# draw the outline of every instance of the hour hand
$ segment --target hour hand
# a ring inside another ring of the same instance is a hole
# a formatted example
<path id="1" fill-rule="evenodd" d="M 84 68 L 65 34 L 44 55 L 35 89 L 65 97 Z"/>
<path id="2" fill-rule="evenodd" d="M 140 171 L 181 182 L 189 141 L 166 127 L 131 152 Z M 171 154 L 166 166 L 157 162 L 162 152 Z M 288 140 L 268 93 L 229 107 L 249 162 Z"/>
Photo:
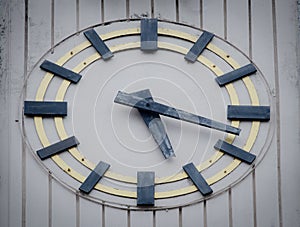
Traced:
<path id="1" fill-rule="evenodd" d="M 166 159 L 175 155 L 174 151 L 172 147 L 169 139 L 164 126 L 159 115 L 159 114 L 151 112 L 141 109 L 137 108 L 152 135 L 154 139 L 159 146 L 162 153 Z M 151 93 L 149 89 L 145 89 L 147 90 L 143 90 L 130 94 L 148 101 L 154 101 L 152 97 Z"/>
<path id="2" fill-rule="evenodd" d="M 144 99 L 134 95 L 119 91 L 114 101 L 114 102 L 125 105 L 133 107 L 150 112 L 163 115 L 169 117 L 188 122 L 200 125 L 206 127 L 233 134 L 239 135 L 241 129 L 228 125 L 197 115 L 181 110 L 153 101 Z"/>

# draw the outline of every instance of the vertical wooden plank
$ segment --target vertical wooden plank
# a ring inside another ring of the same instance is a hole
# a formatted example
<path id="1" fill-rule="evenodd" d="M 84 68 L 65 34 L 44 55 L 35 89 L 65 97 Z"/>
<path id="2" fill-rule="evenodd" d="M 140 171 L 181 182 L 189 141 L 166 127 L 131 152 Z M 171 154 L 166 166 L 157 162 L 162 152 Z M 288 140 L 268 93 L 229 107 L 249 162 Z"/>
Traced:
<path id="1" fill-rule="evenodd" d="M 175 21 L 176 19 L 176 1 L 174 0 L 154 0 L 154 16 L 155 18 L 159 18 L 167 20 Z"/>
<path id="2" fill-rule="evenodd" d="M 179 22 L 185 23 L 193 26 L 200 27 L 200 1 L 198 0 L 179 0 Z"/>
<path id="3" fill-rule="evenodd" d="M 299 17 L 299 0 L 297 5 L 296 1 L 279 1 L 275 1 L 277 33 L 278 69 L 278 80 L 280 100 L 280 146 L 281 152 L 280 156 L 281 170 L 281 185 L 282 207 L 282 220 L 283 226 L 300 226 L 300 200 L 299 196 L 300 190 L 299 168 L 300 152 L 299 154 L 300 140 L 300 132 L 299 128 L 300 122 L 300 101 L 299 52 L 300 31 L 299 26 L 300 20 L 296 18 Z"/>
<path id="4" fill-rule="evenodd" d="M 60 0 L 58 1 L 54 1 L 54 44 L 55 44 L 70 35 L 76 32 L 76 24 L 77 20 L 76 15 L 76 1 L 74 0 Z"/>
<path id="5" fill-rule="evenodd" d="M 127 211 L 128 210 L 124 210 L 110 207 L 105 206 L 105 226 L 109 226 L 113 224 L 115 226 L 128 226 Z"/>
<path id="6" fill-rule="evenodd" d="M 26 222 L 28 226 L 47 226 L 49 218 L 49 184 L 48 175 L 34 157 L 28 147 L 26 151 Z M 28 69 L 32 68 L 44 53 L 51 48 L 51 1 L 28 0 L 28 14 L 29 18 L 28 31 L 28 56 L 30 56 L 28 60 Z"/>
<path id="7" fill-rule="evenodd" d="M 153 212 L 151 211 L 131 211 L 130 214 L 130 219 L 131 227 L 141 227 L 139 226 L 148 227 L 153 227 Z"/>
<path id="8" fill-rule="evenodd" d="M 52 226 L 76 226 L 77 215 L 76 212 L 76 198 L 75 194 L 67 189 L 60 183 L 55 180 L 52 180 L 52 218 L 51 223 L 52 221 Z"/>
<path id="9" fill-rule="evenodd" d="M 262 1 L 256 0 L 251 0 L 251 21 L 252 35 L 251 33 L 252 41 L 251 45 L 252 47 L 252 56 L 254 61 L 262 71 L 272 89 L 274 90 L 275 84 L 275 79 L 274 72 L 275 74 L 274 61 L 274 51 L 273 34 L 272 6 L 272 2 L 266 0 Z M 256 222 L 257 226 L 279 226 L 278 182 L 277 161 L 277 145 L 273 142 L 270 148 L 266 155 L 260 164 L 256 169 L 255 173 L 256 195 Z M 266 188 L 266 178 L 268 181 Z M 274 141 L 277 140 L 275 135 Z"/>
<path id="10" fill-rule="evenodd" d="M 224 4 L 223 6 L 224 1 L 222 0 L 217 0 L 213 1 L 207 0 L 203 0 L 203 29 L 204 29 L 217 35 L 221 37 L 224 37 Z"/>
<path id="11" fill-rule="evenodd" d="M 93 0 L 87 1 L 83 0 L 79 0 L 79 30 L 81 30 L 92 25 L 94 25 L 102 22 L 101 19 L 102 18 L 101 11 L 101 1 L 97 0 Z"/>
<path id="12" fill-rule="evenodd" d="M 218 196 L 213 197 L 213 198 L 208 200 L 206 204 L 207 206 L 207 226 L 220 227 L 224 227 L 229 226 L 229 210 L 228 195 L 228 191 L 227 191 Z"/>
<path id="13" fill-rule="evenodd" d="M 185 207 L 182 208 L 182 226 L 189 227 L 195 226 L 195 225 L 200 227 L 204 226 L 203 215 L 203 202 L 197 204 Z"/>
<path id="14" fill-rule="evenodd" d="M 7 0 L 5 1 L 0 1 L 0 107 L 1 105 L 0 114 L 0 142 L 1 146 L 0 159 L 0 192 L 0 218 L 2 226 L 8 226 L 9 220 L 8 221 L 9 213 L 9 197 L 8 199 L 9 191 L 9 135 L 7 131 L 9 127 L 8 119 L 10 115 L 8 111 L 9 104 L 8 100 L 9 82 L 8 70 L 9 60 L 8 56 L 9 50 L 8 46 L 9 40 L 9 2 L 11 2 Z"/>
<path id="15" fill-rule="evenodd" d="M 207 0 L 203 0 L 203 29 L 213 33 L 221 37 L 224 37 L 224 26 L 226 23 L 224 20 L 224 4 L 223 6 L 224 1 L 222 0 L 211 1 Z M 225 226 L 229 226 L 229 213 L 228 196 L 228 192 L 227 192 L 208 200 L 206 203 L 206 210 L 203 212 L 206 212 L 206 218 L 207 226 L 213 226 L 215 227 L 220 226 L 224 227 Z"/>
<path id="16" fill-rule="evenodd" d="M 240 50 L 247 54 L 249 54 L 249 34 L 248 5 L 248 1 L 246 0 L 230 0 L 232 1 L 227 1 L 226 12 L 227 10 L 227 40 L 238 47 Z"/>
<path id="17" fill-rule="evenodd" d="M 130 0 L 129 3 L 129 12 L 130 18 L 143 17 L 151 17 L 151 0 Z"/>
<path id="18" fill-rule="evenodd" d="M 8 159 L 9 167 L 9 207 L 8 211 L 9 215 L 9 226 L 21 226 L 24 212 L 23 205 L 25 205 L 22 200 L 23 198 L 23 183 L 22 179 L 23 163 L 22 137 L 20 133 L 20 123 L 21 115 L 19 111 L 19 98 L 22 90 L 22 86 L 26 68 L 24 64 L 26 60 L 24 52 L 25 52 L 25 40 L 26 35 L 25 30 L 25 3 L 24 1 L 10 0 L 9 20 L 10 24 L 9 33 L 9 61 L 10 69 L 8 73 L 9 83 L 9 90 L 7 91 L 8 97 L 8 110 L 9 114 L 7 120 L 9 125 L 7 131 L 9 139 L 9 161 Z"/>
<path id="19" fill-rule="evenodd" d="M 34 0 L 28 0 L 28 13 L 29 17 L 28 32 L 28 49 L 29 53 L 28 66 L 29 71 L 36 62 L 40 59 L 43 54 L 51 48 L 51 0 L 44 1 Z"/>
<path id="20" fill-rule="evenodd" d="M 42 168 L 38 162 L 34 159 L 30 151 L 26 150 L 27 154 L 26 159 L 26 214 L 26 222 L 28 226 L 36 227 L 41 226 L 47 226 L 49 218 L 49 192 L 48 175 Z"/>
<path id="21" fill-rule="evenodd" d="M 104 21 L 108 21 L 122 19 L 126 18 L 126 0 L 121 0 L 123 1 L 117 0 L 105 0 L 103 1 L 104 13 Z"/>
<path id="22" fill-rule="evenodd" d="M 164 210 L 156 211 L 155 216 L 156 222 L 155 226 L 158 227 L 165 227 L 167 222 L 168 224 L 168 226 L 177 227 L 179 227 L 179 209 L 175 209 L 169 210 L 168 209 Z"/>
<path id="23" fill-rule="evenodd" d="M 270 0 L 265 0 L 261 1 L 257 0 L 251 0 L 251 22 L 252 32 L 251 36 L 252 40 L 252 57 L 254 61 L 258 64 L 258 66 L 266 78 L 268 82 L 271 89 L 274 90 L 275 86 L 274 67 L 274 56 L 273 51 L 275 47 L 273 42 L 272 13 L 272 6 Z"/>
<path id="24" fill-rule="evenodd" d="M 239 1 L 241 0 L 235 0 L 231 1 L 227 1 L 226 10 L 227 14 L 226 35 L 227 40 L 240 49 L 246 54 L 249 54 L 249 25 L 248 4 L 247 0 Z M 253 226 L 254 222 L 253 195 L 252 174 L 251 174 L 240 183 L 232 188 L 231 194 L 232 200 L 232 222 L 233 226 Z"/>
<path id="25" fill-rule="evenodd" d="M 243 226 L 247 227 L 247 226 L 251 227 L 254 226 L 254 222 L 253 195 L 252 197 L 253 193 L 252 175 L 250 174 L 249 176 L 240 183 L 232 188 L 232 222 L 233 226 Z"/>
<path id="26" fill-rule="evenodd" d="M 271 145 L 270 150 L 266 154 L 266 155 L 260 164 L 256 169 L 256 174 L 255 172 L 256 180 L 256 206 L 257 226 L 279 226 L 278 203 L 277 178 L 276 161 L 277 163 L 276 150 L 276 145 Z"/>
<path id="27" fill-rule="evenodd" d="M 101 226 L 102 224 L 102 205 L 92 202 L 83 198 L 80 198 L 80 226 L 84 227 L 85 226 Z"/>

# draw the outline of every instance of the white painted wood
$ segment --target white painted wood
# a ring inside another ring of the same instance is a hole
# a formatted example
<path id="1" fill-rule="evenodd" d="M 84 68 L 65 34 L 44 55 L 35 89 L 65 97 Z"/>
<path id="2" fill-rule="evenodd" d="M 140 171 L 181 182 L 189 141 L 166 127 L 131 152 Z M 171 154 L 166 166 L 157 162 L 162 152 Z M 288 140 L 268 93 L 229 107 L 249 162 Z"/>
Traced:
<path id="1" fill-rule="evenodd" d="M 256 202 L 257 226 L 279 226 L 278 192 L 277 188 L 278 184 L 277 161 L 276 133 L 273 141 L 274 141 L 261 163 L 257 167 L 255 172 L 256 180 Z M 272 90 L 275 85 L 274 52 L 273 35 L 272 6 L 271 1 L 261 1 L 253 0 L 251 4 L 252 50 L 253 61 L 256 62 L 258 66 L 262 71 L 268 82 Z M 275 119 L 274 120 L 274 124 L 276 124 Z"/>
<path id="2" fill-rule="evenodd" d="M 299 226 L 300 220 L 300 199 L 298 195 L 300 192 L 299 163 L 300 157 L 299 149 L 300 145 L 300 133 L 299 129 L 300 121 L 300 112 L 299 61 L 299 8 L 297 13 L 297 2 L 289 0 L 291 1 L 276 1 L 277 31 L 278 69 L 279 78 L 280 124 L 280 130 L 281 138 L 280 143 L 281 153 L 280 157 L 281 161 L 281 182 L 283 226 Z"/>
<path id="3" fill-rule="evenodd" d="M 210 227 L 224 227 L 228 226 L 229 227 L 229 210 L 228 195 L 228 191 L 225 192 L 218 196 L 216 196 L 211 199 L 207 200 L 206 206 L 207 218 L 207 226 Z"/>
<path id="4" fill-rule="evenodd" d="M 49 219 L 49 178 L 47 173 L 33 156 L 33 152 L 30 147 L 26 147 L 26 223 L 30 226 L 47 226 Z M 28 4 L 28 13 L 29 17 L 28 32 L 28 68 L 31 69 L 41 57 L 46 52 L 51 48 L 51 1 L 46 1 L 30 0 Z"/>
<path id="5" fill-rule="evenodd" d="M 167 210 L 160 210 L 155 212 L 155 226 L 158 227 L 165 227 L 166 225 L 174 227 L 179 227 L 179 209 L 174 209 L 170 210 L 166 209 Z"/>
<path id="6" fill-rule="evenodd" d="M 52 219 L 51 217 L 52 226 L 76 226 L 77 217 L 76 208 L 76 196 L 67 189 L 60 183 L 55 180 L 52 180 L 52 208 L 51 206 L 52 212 Z"/>
<path id="7" fill-rule="evenodd" d="M 122 19 L 126 18 L 126 2 L 125 0 L 119 1 L 121 0 L 104 0 L 104 21 L 108 21 Z"/>
<path id="8" fill-rule="evenodd" d="M 256 174 L 255 172 L 256 180 L 256 208 L 257 222 L 257 226 L 279 226 L 278 203 L 277 180 L 276 161 L 277 161 L 275 152 L 276 152 L 275 146 L 273 143 L 270 148 L 265 157 L 260 164 L 256 169 Z"/>
<path id="9" fill-rule="evenodd" d="M 179 22 L 180 22 L 198 27 L 200 26 L 200 1 L 192 0 L 187 0 L 189 1 L 183 0 L 179 0 Z"/>
<path id="10" fill-rule="evenodd" d="M 1 53 L 0 114 L 0 142 L 1 146 L 0 161 L 0 202 L 1 210 L 0 214 L 1 226 L 22 226 L 22 206 L 25 214 L 26 226 L 48 226 L 48 218 L 53 226 L 76 226 L 76 217 L 80 226 L 102 226 L 102 206 L 83 199 L 79 200 L 79 215 L 76 211 L 76 195 L 55 181 L 52 182 L 52 216 L 49 218 L 48 176 L 27 148 L 25 152 L 26 169 L 23 175 L 27 177 L 22 179 L 22 150 L 20 126 L 15 120 L 21 120 L 19 95 L 20 97 L 24 72 L 24 2 L 14 0 L 9 2 L 11 7 L 8 14 L 5 5 L 7 1 L 0 1 L 1 14 L 0 18 L 10 18 L 9 23 L 0 21 L 4 34 L 0 36 Z M 278 45 L 279 93 L 273 91 L 280 99 L 280 108 L 281 178 L 283 226 L 298 226 L 300 222 L 299 217 L 299 181 L 296 161 L 299 160 L 299 129 L 295 128 L 299 125 L 299 79 L 296 70 L 297 65 L 296 50 L 296 2 L 291 1 L 276 1 L 277 36 Z M 277 188 L 278 180 L 276 134 L 267 155 L 255 170 L 255 192 L 252 191 L 252 175 L 232 189 L 232 226 L 254 226 L 255 208 L 257 217 L 256 226 L 279 226 L 279 200 Z M 227 39 L 247 53 L 248 49 L 248 35 L 251 35 L 253 60 L 265 75 L 272 89 L 275 89 L 273 28 L 272 9 L 272 1 L 251 0 L 251 23 L 252 33 L 248 34 L 248 1 L 227 1 Z M 89 5 L 84 0 L 79 0 L 78 14 L 76 19 L 76 1 L 54 1 L 54 44 L 76 31 L 76 27 L 83 28 L 101 21 L 101 1 L 94 1 Z M 29 49 L 27 65 L 29 70 L 51 44 L 50 1 L 29 0 Z M 178 209 L 157 211 L 155 217 L 155 226 L 180 226 L 193 226 L 195 222 L 203 224 L 202 203 L 182 208 L 182 217 L 180 217 Z M 129 222 L 132 226 L 142 226 L 144 219 L 147 225 L 153 226 L 151 212 L 131 212 L 129 221 L 127 211 L 106 207 L 104 210 L 106 226 L 127 226 Z M 224 33 L 224 9 L 222 0 L 216 1 L 203 0 L 203 24 L 205 29 L 223 37 Z M 226 193 L 207 201 L 207 226 L 229 226 L 228 194 Z M 200 27 L 200 15 L 195 12 L 201 9 L 196 6 L 202 1 L 179 1 L 179 21 Z M 126 1 L 116 1 L 106 0 L 104 4 L 104 15 L 105 21 L 126 18 Z M 154 2 L 154 15 L 165 19 L 176 20 L 176 12 L 175 1 L 158 1 Z M 143 2 L 130 0 L 130 11 L 141 13 L 149 10 L 149 0 L 144 9 Z M 26 179 L 26 191 L 22 192 L 22 181 Z M 26 193 L 26 203 L 22 204 L 22 193 Z M 256 194 L 256 207 L 253 208 L 253 194 Z M 201 215 L 197 216 L 193 207 L 198 207 Z M 9 41 L 3 38 L 9 33 Z"/>
<path id="11" fill-rule="evenodd" d="M 83 0 L 79 0 L 79 30 L 83 29 L 92 25 L 94 25 L 102 22 L 101 7 L 101 1 L 97 0 L 91 0 L 87 1 Z"/>
<path id="12" fill-rule="evenodd" d="M 273 43 L 272 14 L 272 8 L 271 1 L 251 0 L 251 19 L 252 35 L 251 33 L 252 41 L 252 57 L 254 62 L 256 62 L 259 68 L 262 72 L 266 78 L 271 89 L 271 90 L 275 88 L 274 63 L 273 49 L 275 48 Z"/>
<path id="13" fill-rule="evenodd" d="M 130 227 L 141 227 L 139 226 L 148 227 L 153 227 L 153 211 L 131 211 L 130 214 Z"/>
<path id="14" fill-rule="evenodd" d="M 182 208 L 182 226 L 188 227 L 199 226 L 199 227 L 204 226 L 203 213 L 203 202 L 199 203 L 197 203 L 197 204 L 185 207 Z"/>
<path id="15" fill-rule="evenodd" d="M 128 214 L 126 210 L 119 209 L 105 206 L 105 213 L 104 211 L 105 219 L 104 226 L 114 226 L 127 227 L 128 225 Z"/>
<path id="16" fill-rule="evenodd" d="M 8 209 L 9 215 L 9 226 L 21 226 L 22 220 L 22 179 L 22 154 L 22 138 L 20 132 L 21 115 L 19 107 L 20 95 L 22 88 L 24 73 L 24 19 L 25 13 L 24 2 L 14 1 L 10 1 L 10 9 L 8 18 L 10 23 L 9 32 L 9 63 L 11 67 L 8 73 L 9 83 L 9 89 L 7 92 L 8 100 L 8 115 L 6 119 L 8 122 L 8 127 L 7 131 L 9 139 L 9 160 L 6 161 L 9 163 L 9 191 L 8 195 L 9 201 L 9 205 Z M 19 122 L 14 121 L 19 119 Z"/>
<path id="17" fill-rule="evenodd" d="M 132 18 L 149 17 L 151 17 L 151 0 L 130 0 L 129 3 L 129 17 Z"/>
<path id="18" fill-rule="evenodd" d="M 217 35 L 221 37 L 224 37 L 224 11 L 223 0 L 217 0 L 213 1 L 207 0 L 203 0 L 203 29 L 204 29 Z"/>
<path id="19" fill-rule="evenodd" d="M 243 226 L 248 227 L 254 226 L 254 218 L 253 197 L 253 190 L 252 175 L 251 173 L 248 177 L 241 182 L 239 184 L 232 188 L 232 225 L 235 226 Z"/>
<path id="20" fill-rule="evenodd" d="M 42 56 L 46 52 L 51 48 L 51 1 L 29 0 L 28 5 L 28 13 L 29 17 L 28 30 L 28 50 L 29 52 L 28 67 L 29 71 L 34 65 Z"/>
<path id="21" fill-rule="evenodd" d="M 249 25 L 248 4 L 247 0 L 242 1 L 238 0 L 232 1 L 227 1 L 226 9 L 227 13 L 226 36 L 227 40 L 237 47 L 247 55 L 249 55 Z M 232 205 L 232 226 L 253 226 L 254 220 L 253 195 L 252 178 L 252 174 L 250 174 L 241 182 L 237 185 L 233 187 L 231 191 Z M 237 60 L 241 64 L 245 64 L 238 60 Z"/>
<path id="22" fill-rule="evenodd" d="M 248 5 L 248 1 L 246 0 L 231 0 L 227 2 L 226 8 L 227 12 L 227 40 L 237 47 L 242 51 L 248 55 L 249 53 L 249 22 Z"/>
<path id="23" fill-rule="evenodd" d="M 33 157 L 30 150 L 26 149 L 27 154 L 26 159 L 26 175 L 27 179 L 26 184 L 26 222 L 28 226 L 36 227 L 43 226 L 47 226 L 49 221 L 49 177 L 45 170 L 41 166 Z"/>
<path id="24" fill-rule="evenodd" d="M 9 172 L 10 140 L 9 135 L 7 132 L 9 128 L 9 123 L 7 120 L 10 114 L 8 109 L 9 105 L 8 98 L 9 100 L 9 85 L 10 85 L 8 73 L 9 71 L 9 59 L 8 55 L 9 51 L 9 19 L 9 0 L 5 1 L 1 1 L 0 4 L 0 69 L 0 107 L 1 105 L 0 114 L 0 142 L 1 146 L 0 159 L 0 205 L 1 203 L 0 212 L 0 219 L 3 226 L 8 226 L 9 220 L 9 181 Z"/>
<path id="25" fill-rule="evenodd" d="M 76 5 L 76 1 L 72 0 L 62 0 L 58 1 L 54 1 L 54 44 L 55 44 L 72 34 L 76 32 L 77 20 Z"/>
<path id="26" fill-rule="evenodd" d="M 154 0 L 154 17 L 173 21 L 176 21 L 176 1 L 172 0 Z"/>
<path id="27" fill-rule="evenodd" d="M 95 203 L 83 198 L 81 198 L 79 199 L 80 209 L 80 226 L 84 227 L 87 226 L 102 226 L 102 205 L 100 204 Z"/>

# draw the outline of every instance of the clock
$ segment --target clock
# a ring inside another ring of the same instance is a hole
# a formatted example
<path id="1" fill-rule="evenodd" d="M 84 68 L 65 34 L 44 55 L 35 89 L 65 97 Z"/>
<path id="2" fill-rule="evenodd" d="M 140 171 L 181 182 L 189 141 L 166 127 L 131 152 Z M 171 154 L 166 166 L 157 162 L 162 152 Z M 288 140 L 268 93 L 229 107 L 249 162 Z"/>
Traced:
<path id="1" fill-rule="evenodd" d="M 46 171 L 74 192 L 83 197 L 113 206 L 121 206 L 125 209 L 156 209 L 189 205 L 212 197 L 235 185 L 243 179 L 260 163 L 272 139 L 273 126 L 272 97 L 266 80 L 256 65 L 244 54 L 231 44 L 210 32 L 179 24 L 153 19 L 122 21 L 88 28 L 67 38 L 45 54 L 27 78 L 24 86 L 23 105 L 24 136 L 33 155 Z"/>

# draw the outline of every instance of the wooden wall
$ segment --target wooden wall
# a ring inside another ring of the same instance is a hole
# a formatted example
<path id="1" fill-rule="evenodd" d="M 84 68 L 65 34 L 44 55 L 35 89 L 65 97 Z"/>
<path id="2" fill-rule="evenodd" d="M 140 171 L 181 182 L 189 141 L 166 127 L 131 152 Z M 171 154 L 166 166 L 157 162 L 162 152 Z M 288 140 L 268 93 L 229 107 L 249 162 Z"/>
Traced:
<path id="1" fill-rule="evenodd" d="M 238 226 L 261 226 L 265 227 L 300 226 L 300 179 L 299 175 L 300 145 L 300 117 L 299 46 L 299 27 L 297 2 L 292 0 L 58 0 L 1 0 L 0 5 L 0 214 L 0 226 L 7 226 L 140 226 Z M 210 31 L 232 43 L 253 59 L 267 79 L 274 97 L 275 127 L 274 139 L 266 156 L 254 172 L 239 184 L 228 191 L 205 202 L 180 209 L 158 211 L 150 214 L 143 211 L 127 212 L 95 203 L 82 198 L 69 191 L 45 172 L 29 151 L 21 132 L 22 125 L 21 96 L 23 92 L 24 79 L 44 53 L 66 37 L 86 27 L 104 22 L 128 18 L 136 18 L 146 16 L 184 23 Z"/>

